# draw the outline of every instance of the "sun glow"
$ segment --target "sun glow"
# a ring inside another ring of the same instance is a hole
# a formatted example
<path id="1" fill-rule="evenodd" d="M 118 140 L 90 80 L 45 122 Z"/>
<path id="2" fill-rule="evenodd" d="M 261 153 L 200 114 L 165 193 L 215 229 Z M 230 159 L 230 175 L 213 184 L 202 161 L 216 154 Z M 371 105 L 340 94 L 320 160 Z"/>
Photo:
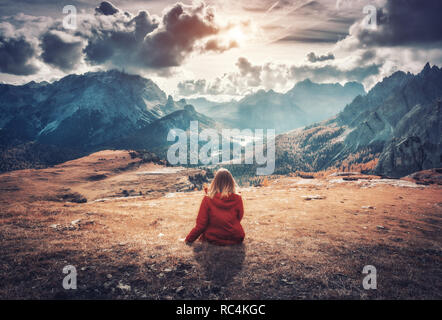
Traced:
<path id="1" fill-rule="evenodd" d="M 244 32 L 240 26 L 238 26 L 231 28 L 227 33 L 227 38 L 230 40 L 235 41 L 239 44 L 243 43 L 247 40 L 247 36 Z"/>

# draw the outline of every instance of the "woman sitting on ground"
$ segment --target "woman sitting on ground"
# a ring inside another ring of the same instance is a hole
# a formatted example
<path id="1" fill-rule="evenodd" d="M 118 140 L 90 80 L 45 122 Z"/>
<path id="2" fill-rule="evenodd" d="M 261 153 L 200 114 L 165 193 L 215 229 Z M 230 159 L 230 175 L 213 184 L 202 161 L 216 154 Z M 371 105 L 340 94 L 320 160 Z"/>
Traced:
<path id="1" fill-rule="evenodd" d="M 219 169 L 206 193 L 202 201 L 196 221 L 196 225 L 185 239 L 186 243 L 191 244 L 199 237 L 201 241 L 205 241 L 217 245 L 230 245 L 239 244 L 243 242 L 245 235 L 244 231 L 240 223 L 244 213 L 243 204 L 241 196 L 236 193 L 236 184 L 234 179 L 230 172 L 226 169 Z"/>

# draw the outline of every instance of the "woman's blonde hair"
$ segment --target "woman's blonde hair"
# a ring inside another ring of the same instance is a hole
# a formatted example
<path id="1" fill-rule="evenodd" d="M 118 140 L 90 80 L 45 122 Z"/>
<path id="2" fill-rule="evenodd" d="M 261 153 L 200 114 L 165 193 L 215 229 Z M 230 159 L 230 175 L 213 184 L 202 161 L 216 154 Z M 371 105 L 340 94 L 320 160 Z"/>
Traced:
<path id="1" fill-rule="evenodd" d="M 226 169 L 220 168 L 216 173 L 214 178 L 208 189 L 208 196 L 212 198 L 218 193 L 220 193 L 222 197 L 227 197 L 231 194 L 236 193 L 237 185 L 231 173 Z"/>

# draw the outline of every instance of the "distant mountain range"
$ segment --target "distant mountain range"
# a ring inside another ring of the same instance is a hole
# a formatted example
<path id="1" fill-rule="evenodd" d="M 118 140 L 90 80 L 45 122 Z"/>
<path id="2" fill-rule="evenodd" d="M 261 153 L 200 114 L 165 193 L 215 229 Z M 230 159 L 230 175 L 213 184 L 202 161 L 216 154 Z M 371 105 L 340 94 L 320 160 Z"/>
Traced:
<path id="1" fill-rule="evenodd" d="M 176 102 L 165 94 L 153 81 L 136 75 L 131 75 L 115 70 L 104 72 L 91 72 L 81 75 L 69 75 L 52 83 L 45 82 L 37 83 L 33 82 L 20 86 L 0 84 L 0 171 L 36 166 L 54 163 L 49 159 L 58 159 L 54 162 L 64 161 L 108 147 L 114 147 L 115 143 L 150 125 L 157 120 L 184 108 L 184 103 Z M 48 149 L 52 155 L 59 153 L 59 156 L 47 156 Z"/>
<path id="2" fill-rule="evenodd" d="M 442 95 L 442 72 L 438 67 L 427 64 L 419 75 L 397 72 L 376 85 L 366 95 L 362 85 L 354 82 L 344 84 L 319 84 L 306 80 L 296 84 L 292 89 L 285 93 L 261 90 L 240 100 L 223 103 L 212 102 L 203 98 L 176 101 L 165 93 L 151 80 L 114 70 L 103 72 L 91 72 L 81 75 L 70 75 L 52 83 L 45 82 L 37 83 L 33 82 L 20 86 L 0 84 L 0 171 L 51 165 L 106 148 L 123 149 L 147 149 L 163 153 L 172 142 L 166 142 L 167 134 L 172 127 L 187 130 L 191 121 L 198 121 L 201 128 L 276 128 L 280 135 L 276 137 L 277 173 L 287 173 L 297 170 L 314 171 L 346 165 L 371 163 L 376 172 L 392 176 L 401 176 L 419 170 L 442 166 L 440 99 Z"/>
<path id="3" fill-rule="evenodd" d="M 165 116 L 140 129 L 136 130 L 126 137 L 113 143 L 112 147 L 120 149 L 144 149 L 151 150 L 160 154 L 165 154 L 169 145 L 175 143 L 175 141 L 167 141 L 167 136 L 170 130 L 175 129 L 180 129 L 184 131 L 188 130 L 191 121 L 198 121 L 199 132 L 204 129 L 208 128 L 219 129 L 219 124 L 210 118 L 200 113 L 196 112 L 195 108 L 191 105 L 187 104 L 184 108 L 171 113 Z"/>
<path id="4" fill-rule="evenodd" d="M 358 97 L 334 118 L 278 136 L 276 140 L 277 164 L 277 172 L 284 173 L 300 170 L 305 171 L 315 171 L 367 163 L 371 162 L 376 173 L 394 177 L 400 177 L 418 171 L 442 166 L 442 115 L 441 110 L 442 88 L 442 70 L 436 66 L 431 67 L 428 63 L 419 74 L 396 72 L 373 87 L 367 95 Z"/>
<path id="5" fill-rule="evenodd" d="M 0 125 L 3 133 L 9 136 L 9 140 L 34 140 L 47 144 L 75 147 L 84 150 L 93 150 L 116 139 L 122 138 L 164 116 L 183 107 L 175 103 L 171 97 L 167 97 L 163 91 L 152 81 L 135 75 L 130 75 L 115 70 L 106 72 L 87 73 L 83 75 L 70 75 L 51 84 L 47 83 L 29 83 L 23 86 L 0 85 L 0 108 L 2 112 L 0 116 Z"/>
<path id="6" fill-rule="evenodd" d="M 194 105 L 197 110 L 226 125 L 241 129 L 248 128 L 276 129 L 277 133 L 281 133 L 319 121 L 327 119 L 339 112 L 356 97 L 366 93 L 363 86 L 356 82 L 349 82 L 343 86 L 339 84 L 317 84 L 307 79 L 298 83 L 286 93 L 278 93 L 272 90 L 267 91 L 261 90 L 247 96 L 240 100 L 221 103 L 217 103 L 203 98 L 191 99 L 187 102 Z"/>

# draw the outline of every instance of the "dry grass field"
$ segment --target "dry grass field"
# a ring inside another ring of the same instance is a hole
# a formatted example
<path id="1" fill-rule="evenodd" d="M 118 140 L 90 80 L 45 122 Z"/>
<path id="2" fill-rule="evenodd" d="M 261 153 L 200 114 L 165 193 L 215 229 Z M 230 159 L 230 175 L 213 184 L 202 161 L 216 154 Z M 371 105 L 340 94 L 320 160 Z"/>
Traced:
<path id="1" fill-rule="evenodd" d="M 442 187 L 438 185 L 417 185 L 413 181 L 381 179 L 359 175 L 357 180 L 347 182 L 337 175 L 315 179 L 304 179 L 297 177 L 283 177 L 272 179 L 266 187 L 241 188 L 245 209 L 243 223 L 247 238 L 241 247 L 217 247 L 196 243 L 189 247 L 182 241 L 193 226 L 202 196 L 202 191 L 183 192 L 189 187 L 188 176 L 199 171 L 195 169 L 172 168 L 148 163 L 139 164 L 125 151 L 105 151 L 47 169 L 16 171 L 0 175 L 0 299 L 387 299 L 442 299 Z M 78 289 L 73 290 L 62 289 L 63 269 L 68 264 L 77 268 Z M 377 268 L 377 290 L 364 290 L 362 269 L 367 264 Z"/>

